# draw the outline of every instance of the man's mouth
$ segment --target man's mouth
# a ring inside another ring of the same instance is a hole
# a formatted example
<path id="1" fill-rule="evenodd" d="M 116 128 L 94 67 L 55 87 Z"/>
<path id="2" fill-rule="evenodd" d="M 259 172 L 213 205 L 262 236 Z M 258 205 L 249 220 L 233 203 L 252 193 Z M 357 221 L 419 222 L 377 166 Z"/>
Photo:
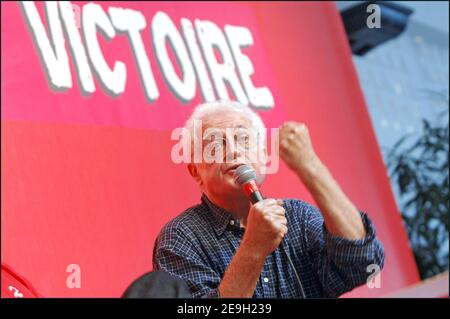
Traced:
<path id="1" fill-rule="evenodd" d="M 238 163 L 240 164 L 235 164 L 228 167 L 225 171 L 225 173 L 233 173 L 234 175 L 235 170 L 240 166 L 244 164 L 242 163 Z"/>

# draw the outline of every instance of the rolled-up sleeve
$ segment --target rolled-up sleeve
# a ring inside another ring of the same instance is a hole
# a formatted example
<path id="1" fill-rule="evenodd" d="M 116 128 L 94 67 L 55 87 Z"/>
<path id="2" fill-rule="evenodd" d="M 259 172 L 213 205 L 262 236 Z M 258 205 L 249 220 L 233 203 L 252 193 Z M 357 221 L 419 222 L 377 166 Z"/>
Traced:
<path id="1" fill-rule="evenodd" d="M 153 252 L 153 269 L 165 271 L 180 278 L 186 282 L 194 298 L 215 298 L 219 297 L 218 292 L 218 286 L 221 279 L 219 275 L 205 263 L 203 259 L 189 240 L 185 238 L 182 234 L 175 229 L 164 229 L 156 240 Z"/>
<path id="2" fill-rule="evenodd" d="M 366 237 L 356 240 L 352 240 L 330 234 L 325 226 L 323 218 L 320 212 L 317 208 L 310 206 L 307 215 L 306 235 L 307 247 L 314 269 L 318 276 L 323 288 L 325 295 L 329 297 L 336 297 L 356 287 L 366 283 L 369 276 L 373 275 L 375 271 L 383 269 L 384 263 L 384 250 L 383 246 L 377 237 L 374 225 L 366 213 L 360 212 L 361 217 L 366 231 Z"/>

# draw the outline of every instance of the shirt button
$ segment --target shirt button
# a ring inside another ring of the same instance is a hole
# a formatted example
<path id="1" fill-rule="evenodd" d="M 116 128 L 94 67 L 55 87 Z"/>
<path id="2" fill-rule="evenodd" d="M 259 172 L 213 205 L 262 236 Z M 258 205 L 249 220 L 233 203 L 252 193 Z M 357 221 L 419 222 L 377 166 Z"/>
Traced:
<path id="1" fill-rule="evenodd" d="M 265 277 L 264 276 L 263 280 L 266 284 L 267 283 L 269 282 L 269 278 Z"/>
<path id="2" fill-rule="evenodd" d="M 230 223 L 230 225 L 234 225 L 235 224 L 234 220 L 231 220 Z"/>

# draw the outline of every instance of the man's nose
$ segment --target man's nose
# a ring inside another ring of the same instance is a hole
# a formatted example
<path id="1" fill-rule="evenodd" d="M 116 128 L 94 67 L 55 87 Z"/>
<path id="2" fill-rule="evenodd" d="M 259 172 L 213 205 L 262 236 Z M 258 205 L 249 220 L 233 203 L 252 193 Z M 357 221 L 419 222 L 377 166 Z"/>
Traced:
<path id="1" fill-rule="evenodd" d="M 245 161 L 245 158 L 244 153 L 242 149 L 236 141 L 230 140 L 228 141 L 227 142 L 227 148 L 225 156 L 226 156 L 225 160 L 228 162 L 232 161 L 233 162 Z"/>

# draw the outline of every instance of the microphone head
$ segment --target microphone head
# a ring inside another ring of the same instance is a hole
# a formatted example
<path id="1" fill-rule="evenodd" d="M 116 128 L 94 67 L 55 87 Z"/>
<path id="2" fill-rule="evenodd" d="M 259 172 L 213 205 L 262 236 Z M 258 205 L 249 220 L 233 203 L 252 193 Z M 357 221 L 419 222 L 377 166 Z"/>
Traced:
<path id="1" fill-rule="evenodd" d="M 235 171 L 234 176 L 234 180 L 238 185 L 242 185 L 256 179 L 256 173 L 254 169 L 248 165 L 244 164 L 241 164 Z"/>

